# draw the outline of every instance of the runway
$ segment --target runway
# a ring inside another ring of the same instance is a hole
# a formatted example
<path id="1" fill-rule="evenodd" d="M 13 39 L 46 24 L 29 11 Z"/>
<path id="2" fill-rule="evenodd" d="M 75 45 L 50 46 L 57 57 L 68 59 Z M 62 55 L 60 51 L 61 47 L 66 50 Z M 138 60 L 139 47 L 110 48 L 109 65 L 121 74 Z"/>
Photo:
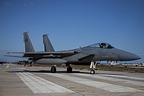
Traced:
<path id="1" fill-rule="evenodd" d="M 64 68 L 59 68 L 57 69 L 58 73 L 50 73 L 49 69 L 51 68 L 47 67 L 23 67 L 22 65 L 6 64 L 2 66 L 0 66 L 0 96 L 69 96 L 119 96 L 144 96 L 144 77 L 143 73 L 129 73 L 121 72 L 101 71 L 96 71 L 96 74 L 93 75 L 88 73 L 90 72 L 86 70 L 76 70 L 75 69 L 73 73 L 67 73 Z"/>

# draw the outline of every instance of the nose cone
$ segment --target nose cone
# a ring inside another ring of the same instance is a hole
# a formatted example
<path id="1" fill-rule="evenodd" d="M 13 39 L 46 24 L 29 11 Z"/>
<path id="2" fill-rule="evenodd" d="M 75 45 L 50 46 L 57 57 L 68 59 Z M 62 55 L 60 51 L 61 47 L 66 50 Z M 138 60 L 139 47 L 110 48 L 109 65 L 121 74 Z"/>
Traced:
<path id="1" fill-rule="evenodd" d="M 127 53 L 127 58 L 130 60 L 137 60 L 142 58 L 132 53 Z"/>
<path id="2" fill-rule="evenodd" d="M 123 61 L 128 61 L 141 59 L 142 58 L 132 53 L 121 50 L 120 53 L 120 59 Z"/>

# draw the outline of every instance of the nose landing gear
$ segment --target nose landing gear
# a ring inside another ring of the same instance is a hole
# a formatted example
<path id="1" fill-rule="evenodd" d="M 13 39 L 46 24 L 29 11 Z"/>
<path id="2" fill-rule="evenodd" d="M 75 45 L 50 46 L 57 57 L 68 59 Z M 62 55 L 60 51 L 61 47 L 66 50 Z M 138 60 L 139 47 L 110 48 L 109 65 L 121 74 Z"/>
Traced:
<path id="1" fill-rule="evenodd" d="M 99 62 L 97 62 L 91 61 L 90 67 L 91 71 L 90 69 L 90 74 L 95 74 L 95 71 L 96 67 Z"/>

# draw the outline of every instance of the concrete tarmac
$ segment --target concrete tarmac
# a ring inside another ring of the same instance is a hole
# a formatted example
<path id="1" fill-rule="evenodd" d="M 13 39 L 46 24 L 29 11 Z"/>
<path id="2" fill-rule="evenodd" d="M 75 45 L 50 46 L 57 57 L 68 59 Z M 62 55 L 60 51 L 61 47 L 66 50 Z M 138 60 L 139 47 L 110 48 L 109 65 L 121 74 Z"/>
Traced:
<path id="1" fill-rule="evenodd" d="M 0 65 L 0 96 L 144 96 L 144 74 L 142 73 L 130 73 L 122 72 L 102 71 L 96 71 L 96 74 L 93 75 L 88 73 L 90 72 L 86 70 L 76 70 L 75 69 L 73 73 L 67 73 L 65 68 L 57 68 L 57 73 L 50 73 L 50 68 L 48 67 L 34 67 L 36 66 L 30 67 L 25 67 L 21 65 L 11 64 L 3 64 L 5 65 Z"/>

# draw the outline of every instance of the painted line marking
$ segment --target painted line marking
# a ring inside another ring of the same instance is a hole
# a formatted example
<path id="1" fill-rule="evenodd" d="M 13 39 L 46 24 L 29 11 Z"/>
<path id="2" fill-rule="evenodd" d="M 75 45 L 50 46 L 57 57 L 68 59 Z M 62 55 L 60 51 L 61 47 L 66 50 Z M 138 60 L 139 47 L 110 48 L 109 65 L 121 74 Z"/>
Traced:
<path id="1" fill-rule="evenodd" d="M 139 90 L 134 88 L 128 87 L 117 85 L 112 84 L 98 81 L 96 81 L 88 79 L 81 78 L 77 77 L 64 75 L 60 74 L 56 74 L 44 73 L 45 74 L 60 78 L 74 82 L 86 85 L 101 89 L 112 92 L 142 92 L 142 90 Z"/>
<path id="2" fill-rule="evenodd" d="M 33 93 L 60 93 L 69 92 L 73 92 L 73 91 L 61 86 L 54 83 L 46 80 L 40 77 L 36 76 L 35 75 L 30 73 L 25 72 L 23 73 L 16 73 L 27 86 L 31 89 Z"/>
<path id="3" fill-rule="evenodd" d="M 9 68 L 12 69 L 16 69 L 23 70 L 27 68 Z"/>
<path id="4" fill-rule="evenodd" d="M 144 80 L 144 78 L 136 77 L 125 76 L 119 75 L 104 75 L 106 76 L 113 77 L 117 77 L 130 79 L 139 80 Z"/>
<path id="5" fill-rule="evenodd" d="M 108 77 L 104 77 L 103 75 L 101 76 L 96 75 L 82 74 L 74 74 L 76 75 L 89 77 L 93 77 L 94 78 L 107 80 L 114 81 L 118 81 L 123 83 L 136 85 L 143 86 L 144 86 L 144 82 L 134 81 L 121 79 Z"/>

